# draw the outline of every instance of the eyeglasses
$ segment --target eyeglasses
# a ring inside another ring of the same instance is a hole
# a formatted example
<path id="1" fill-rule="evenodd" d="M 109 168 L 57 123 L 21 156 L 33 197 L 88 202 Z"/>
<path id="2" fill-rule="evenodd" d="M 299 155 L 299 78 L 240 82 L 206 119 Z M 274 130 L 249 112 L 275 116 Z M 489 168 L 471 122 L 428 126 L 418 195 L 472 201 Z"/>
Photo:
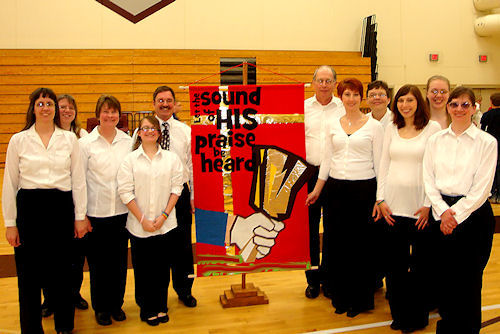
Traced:
<path id="1" fill-rule="evenodd" d="M 62 110 L 67 110 L 65 109 L 71 110 L 75 110 L 75 107 L 70 105 L 69 106 L 65 105 L 63 106 L 59 106 L 59 109 Z"/>
<path id="2" fill-rule="evenodd" d="M 158 131 L 158 129 L 150 127 L 145 126 L 145 127 L 140 128 L 141 131 L 146 132 L 153 132 Z"/>
<path id="3" fill-rule="evenodd" d="M 319 79 L 315 80 L 317 83 L 321 85 L 322 84 L 324 84 L 329 85 L 333 83 L 333 80 L 331 79 Z"/>
<path id="4" fill-rule="evenodd" d="M 45 106 L 48 108 L 50 108 L 54 106 L 54 104 L 55 103 L 51 102 L 42 103 L 44 102 L 39 102 L 35 104 L 37 107 L 42 108 Z"/>
<path id="5" fill-rule="evenodd" d="M 430 92 L 435 95 L 437 95 L 439 93 L 442 95 L 444 95 L 448 93 L 448 91 L 444 89 L 439 90 L 437 89 L 432 89 Z"/>
<path id="6" fill-rule="evenodd" d="M 460 105 L 462 108 L 463 109 L 467 109 L 471 107 L 473 105 L 469 102 L 464 102 L 460 104 L 460 103 L 455 102 L 451 102 L 447 104 L 450 108 L 455 109 L 459 107 Z"/>
<path id="7" fill-rule="evenodd" d="M 166 103 L 172 103 L 175 101 L 172 99 L 163 99 L 161 98 L 157 100 L 157 103 L 161 104 Z"/>
<path id="8" fill-rule="evenodd" d="M 380 97 L 378 98 L 383 98 L 387 97 L 387 94 L 382 93 L 378 94 L 372 93 L 374 94 L 370 94 L 369 93 L 368 98 L 372 99 L 373 98 Z"/>

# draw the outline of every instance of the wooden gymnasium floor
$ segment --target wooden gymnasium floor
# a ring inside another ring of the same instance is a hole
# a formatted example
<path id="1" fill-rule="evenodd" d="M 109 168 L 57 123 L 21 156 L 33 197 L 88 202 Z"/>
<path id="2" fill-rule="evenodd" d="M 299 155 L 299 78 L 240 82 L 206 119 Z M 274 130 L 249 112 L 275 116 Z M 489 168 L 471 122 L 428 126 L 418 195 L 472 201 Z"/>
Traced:
<path id="1" fill-rule="evenodd" d="M 93 310 L 76 310 L 74 334 L 104 333 L 108 334 L 165 333 L 208 333 L 213 334 L 232 333 L 307 333 L 311 332 L 324 333 L 346 333 L 369 334 L 400 333 L 389 329 L 391 319 L 388 304 L 384 297 L 384 289 L 379 290 L 375 296 L 375 310 L 352 319 L 335 314 L 329 300 L 322 295 L 314 300 L 307 299 L 303 294 L 306 286 L 304 272 L 298 271 L 251 274 L 247 276 L 247 282 L 252 282 L 267 294 L 271 303 L 267 305 L 223 309 L 219 302 L 219 295 L 232 284 L 241 283 L 241 276 L 196 278 L 192 294 L 198 299 L 198 306 L 193 309 L 187 308 L 179 301 L 171 287 L 169 293 L 169 310 L 170 322 L 152 328 L 139 320 L 139 311 L 134 299 L 134 284 L 133 271 L 129 269 L 126 294 L 123 308 L 127 315 L 127 321 L 102 328 L 95 323 Z M 483 297 L 483 323 L 493 323 L 484 327 L 481 333 L 500 333 L 500 322 L 496 322 L 500 316 L 500 234 L 496 234 L 491 257 L 484 276 Z M 0 278 L 0 334 L 20 333 L 18 321 L 17 277 Z M 3 222 L 0 220 L 0 256 L 11 256 L 14 252 L 5 240 Z M 84 273 L 84 280 L 81 292 L 83 297 L 90 302 L 88 271 Z M 435 333 L 437 315 L 432 314 L 428 328 L 414 333 Z M 53 326 L 53 317 L 43 320 L 45 333 L 55 333 Z M 500 205 L 495 205 L 495 214 L 500 217 Z"/>

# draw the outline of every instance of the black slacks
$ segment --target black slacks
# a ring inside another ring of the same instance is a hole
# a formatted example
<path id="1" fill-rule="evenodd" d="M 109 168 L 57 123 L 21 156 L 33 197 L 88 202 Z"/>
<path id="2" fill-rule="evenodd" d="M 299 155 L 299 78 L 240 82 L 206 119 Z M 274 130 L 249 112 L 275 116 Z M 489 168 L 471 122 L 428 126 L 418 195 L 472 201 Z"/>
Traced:
<path id="1" fill-rule="evenodd" d="M 394 216 L 395 222 L 394 226 L 388 226 L 387 243 L 387 251 L 386 256 L 388 260 L 387 285 L 389 291 L 391 291 L 389 298 L 389 303 L 393 320 L 399 323 L 402 328 L 416 328 L 425 327 L 428 323 L 428 316 L 429 314 L 425 296 L 427 292 L 427 283 L 430 278 L 425 275 L 427 266 L 425 257 L 429 230 L 429 226 L 419 231 L 415 225 L 417 220 L 412 218 L 398 216 Z"/>
<path id="2" fill-rule="evenodd" d="M 144 238 L 135 237 L 130 233 L 132 262 L 133 263 L 135 283 L 135 296 L 136 302 L 140 309 L 140 313 L 143 318 L 149 318 L 155 316 L 160 312 L 167 313 L 168 309 L 167 305 L 168 293 L 168 289 L 170 278 L 171 259 L 175 257 L 176 250 L 172 248 L 172 237 L 170 233 Z"/>
<path id="3" fill-rule="evenodd" d="M 88 253 L 87 257 L 89 266 L 90 278 L 90 289 L 92 306 L 95 312 L 103 312 L 110 313 L 118 310 L 123 306 L 127 272 L 128 248 L 128 232 L 125 227 L 128 213 L 120 215 L 102 218 L 88 217 L 92 226 L 92 232 L 88 233 Z"/>
<path id="4" fill-rule="evenodd" d="M 17 224 L 21 245 L 15 248 L 15 256 L 18 280 L 21 332 L 26 334 L 43 333 L 41 317 L 41 287 L 47 287 L 53 292 L 52 297 L 55 327 L 56 331 L 72 330 L 74 326 L 74 308 L 71 296 L 71 283 L 69 279 L 71 271 L 71 245 L 74 233 L 74 206 L 71 192 L 65 192 L 55 189 L 36 189 L 32 190 L 20 189 L 17 194 Z"/>
<path id="5" fill-rule="evenodd" d="M 327 212 L 326 214 L 327 208 L 325 200 L 328 194 L 328 188 L 325 184 L 325 186 L 316 202 L 308 208 L 309 218 L 309 241 L 311 266 L 317 266 L 319 269 L 310 269 L 305 272 L 308 285 L 319 287 L 321 284 L 325 284 L 326 271 L 328 267 L 326 264 L 327 262 L 327 253 L 326 248 L 328 243 L 325 239 L 328 233 L 325 232 L 326 224 L 323 224 L 323 243 L 321 252 L 322 254 L 322 258 L 320 262 L 320 237 L 319 228 L 322 210 L 323 208 L 323 216 L 326 220 Z M 312 192 L 318 179 L 319 168 L 317 166 L 316 170 L 312 177 L 308 181 L 307 188 L 308 186 L 308 193 Z"/>
<path id="6" fill-rule="evenodd" d="M 367 180 L 340 180 L 328 178 L 328 193 L 327 204 L 329 208 L 325 221 L 328 244 L 328 266 L 334 268 L 334 270 L 327 269 L 329 282 L 328 283 L 332 293 L 332 304 L 337 308 L 361 311 L 372 309 L 374 305 L 374 293 L 373 284 L 374 280 L 372 251 L 374 242 L 370 233 L 370 225 L 373 220 L 371 216 L 375 201 L 376 183 L 375 178 Z"/>
<path id="7" fill-rule="evenodd" d="M 479 333 L 481 322 L 481 296 L 483 272 L 489 259 L 495 226 L 495 221 L 489 200 L 455 228 L 451 235 L 445 235 L 441 234 L 439 248 L 440 277 L 438 281 L 440 289 L 438 305 L 441 318 L 437 325 L 436 333 L 442 334 L 451 333 Z M 458 201 L 459 197 L 442 196 L 449 206 Z"/>
<path id="8" fill-rule="evenodd" d="M 190 199 L 190 191 L 187 183 L 185 183 L 181 195 L 178 200 L 176 206 L 176 216 L 178 226 L 169 233 L 175 246 L 175 252 L 176 256 L 172 257 L 172 279 L 173 287 L 177 294 L 182 297 L 190 295 L 194 279 L 193 253 L 192 248 L 192 217 Z"/>

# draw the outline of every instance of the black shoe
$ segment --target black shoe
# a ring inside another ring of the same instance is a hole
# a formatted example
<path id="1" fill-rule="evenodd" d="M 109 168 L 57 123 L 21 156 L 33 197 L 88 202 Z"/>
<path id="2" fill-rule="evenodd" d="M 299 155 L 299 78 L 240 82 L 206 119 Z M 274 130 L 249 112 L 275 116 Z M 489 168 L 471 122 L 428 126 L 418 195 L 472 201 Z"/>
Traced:
<path id="1" fill-rule="evenodd" d="M 342 314 L 347 312 L 347 309 L 345 308 L 338 307 L 337 309 L 336 307 L 335 314 Z"/>
<path id="2" fill-rule="evenodd" d="M 428 322 L 422 325 L 417 325 L 401 328 L 402 333 L 412 333 L 418 330 L 424 329 L 428 324 Z"/>
<path id="3" fill-rule="evenodd" d="M 147 318 L 144 318 L 142 315 L 140 320 L 145 322 L 150 326 L 158 326 L 160 322 L 158 317 L 156 316 L 151 317 Z"/>
<path id="4" fill-rule="evenodd" d="M 82 295 L 78 295 L 77 299 L 75 301 L 75 306 L 77 309 L 84 310 L 88 309 L 89 306 L 87 301 L 80 296 Z"/>
<path id="5" fill-rule="evenodd" d="M 96 321 L 99 325 L 103 326 L 107 326 L 112 324 L 111 317 L 110 319 L 110 314 L 105 312 L 96 312 L 95 315 Z"/>
<path id="6" fill-rule="evenodd" d="M 396 330 L 400 330 L 401 328 L 401 326 L 399 322 L 394 320 L 391 324 L 390 327 L 391 329 Z"/>
<path id="7" fill-rule="evenodd" d="M 327 298 L 332 299 L 333 294 L 332 294 L 331 290 L 327 287 L 323 286 L 322 291 L 323 289 L 323 295 Z"/>
<path id="8" fill-rule="evenodd" d="M 181 300 L 185 306 L 190 307 L 192 308 L 197 306 L 197 301 L 190 293 L 189 295 L 183 296 L 179 296 L 179 300 Z"/>
<path id="9" fill-rule="evenodd" d="M 308 298 L 313 299 L 318 297 L 320 292 L 320 288 L 318 286 L 308 285 L 305 291 L 305 296 Z"/>
<path id="10" fill-rule="evenodd" d="M 41 316 L 45 318 L 48 317 L 49 317 L 55 312 L 50 307 L 46 301 L 44 301 L 41 306 Z"/>
<path id="11" fill-rule="evenodd" d="M 352 309 L 352 308 L 347 311 L 347 317 L 353 318 L 360 314 L 361 312 L 361 311 L 357 309 Z"/>
<path id="12" fill-rule="evenodd" d="M 118 310 L 113 312 L 111 312 L 111 317 L 116 321 L 122 321 L 126 320 L 126 316 L 125 312 L 121 309 Z"/>
<path id="13" fill-rule="evenodd" d="M 161 323 L 167 323 L 169 321 L 169 317 L 168 314 L 166 314 L 162 316 L 159 315 L 157 318 L 160 324 Z"/>

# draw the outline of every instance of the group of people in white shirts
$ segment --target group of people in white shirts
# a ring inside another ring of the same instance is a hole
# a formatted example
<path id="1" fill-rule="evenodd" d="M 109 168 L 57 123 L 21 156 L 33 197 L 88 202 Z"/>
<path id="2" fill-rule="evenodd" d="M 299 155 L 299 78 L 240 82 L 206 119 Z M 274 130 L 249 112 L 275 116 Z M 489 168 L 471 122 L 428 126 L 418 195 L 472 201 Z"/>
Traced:
<path id="1" fill-rule="evenodd" d="M 322 290 L 332 301 L 336 313 L 352 317 L 374 308 L 374 293 L 382 277 L 386 276 L 386 293 L 393 320 L 391 328 L 407 334 L 428 326 L 429 312 L 437 308 L 441 317 L 437 325 L 437 333 L 479 333 L 481 325 L 481 298 L 482 276 L 490 254 L 495 223 L 489 198 L 497 161 L 497 142 L 494 137 L 476 127 L 471 120 L 476 110 L 474 92 L 469 88 L 461 86 L 451 91 L 449 82 L 444 76 L 433 76 L 427 82 L 427 102 L 416 85 L 404 85 L 395 94 L 391 110 L 389 88 L 383 80 L 369 83 L 366 95 L 372 113 L 364 114 L 359 107 L 364 96 L 362 83 L 354 78 L 344 79 L 337 84 L 337 99 L 333 94 L 336 81 L 336 72 L 330 66 L 320 66 L 314 74 L 312 84 L 316 94 L 305 101 L 306 160 L 317 168 L 317 175 L 308 182 L 309 194 L 305 203 L 309 205 L 311 265 L 315 268 L 305 272 L 308 284 L 305 294 L 309 298 L 316 298 Z M 323 248 L 320 262 L 318 228 L 321 212 L 323 216 Z"/>
<path id="2" fill-rule="evenodd" d="M 481 297 L 482 275 L 490 254 L 494 227 L 494 218 L 488 201 L 497 159 L 497 142 L 493 137 L 475 127 L 471 122 L 476 100 L 471 88 L 459 87 L 450 92 L 450 82 L 440 75 L 430 78 L 427 85 L 427 102 L 415 85 L 406 85 L 400 88 L 393 99 L 392 112 L 388 107 L 391 100 L 387 84 L 381 81 L 370 82 L 366 95 L 371 112 L 365 115 L 360 108 L 364 95 L 362 82 L 352 77 L 338 82 L 335 98 L 336 73 L 330 66 L 320 66 L 314 74 L 312 84 L 316 94 L 305 101 L 306 160 L 317 168 L 316 174 L 308 183 L 311 270 L 306 271 L 307 282 L 306 297 L 316 298 L 322 290 L 331 299 L 336 313 L 352 317 L 374 308 L 374 293 L 384 275 L 393 321 L 390 328 L 409 333 L 427 326 L 429 311 L 438 307 L 441 317 L 437 327 L 437 333 L 478 333 L 481 325 Z M 21 332 L 26 333 L 43 333 L 41 303 L 40 289 L 44 288 L 46 303 L 50 298 L 50 309 L 57 333 L 71 333 L 74 327 L 74 308 L 89 308 L 80 294 L 83 261 L 81 252 L 74 251 L 80 238 L 86 238 L 85 254 L 89 263 L 92 305 L 97 323 L 104 326 L 127 319 L 122 308 L 127 274 L 127 246 L 130 239 L 135 282 L 135 298 L 143 321 L 154 327 L 168 321 L 167 297 L 171 268 L 174 288 L 185 306 L 196 307 L 197 301 L 191 294 L 193 279 L 193 264 L 191 244 L 191 219 L 194 211 L 190 127 L 172 118 L 176 103 L 173 89 L 161 85 L 153 94 L 154 115 L 143 118 L 132 138 L 116 128 L 121 114 L 121 103 L 112 95 L 102 95 L 95 106 L 99 125 L 89 133 L 78 127 L 76 101 L 69 95 L 56 96 L 50 88 L 39 88 L 31 94 L 24 130 L 11 137 L 7 151 L 2 196 L 2 202 L 7 241 L 14 247 L 18 279 Z M 323 248 L 320 262 L 319 225 L 323 214 Z"/>
<path id="3" fill-rule="evenodd" d="M 120 102 L 112 95 L 102 95 L 97 102 L 96 115 L 100 124 L 89 133 L 80 127 L 76 121 L 77 111 L 75 99 L 68 95 L 57 96 L 50 88 L 38 88 L 31 95 L 24 129 L 12 136 L 7 151 L 2 196 L 3 215 L 6 227 L 6 239 L 14 247 L 18 280 L 21 333 L 43 333 L 41 317 L 53 315 L 57 333 L 71 333 L 74 327 L 74 308 L 87 309 L 89 304 L 80 296 L 83 264 L 82 253 L 87 256 L 89 266 L 91 302 L 97 324 L 104 326 L 127 319 L 123 306 L 127 272 L 128 244 L 130 239 L 135 282 L 135 300 L 140 309 L 140 319 L 153 327 L 168 322 L 167 296 L 171 269 L 174 289 L 186 307 L 195 307 L 198 303 L 191 293 L 194 276 L 191 235 L 192 214 L 194 209 L 192 182 L 191 143 L 190 127 L 172 117 L 175 110 L 175 93 L 169 86 L 159 86 L 153 94 L 154 115 L 143 117 L 133 137 L 116 128 L 122 112 Z M 42 306 L 40 291 L 43 287 L 45 298 Z M 79 250 L 85 241 L 84 251 Z"/>

